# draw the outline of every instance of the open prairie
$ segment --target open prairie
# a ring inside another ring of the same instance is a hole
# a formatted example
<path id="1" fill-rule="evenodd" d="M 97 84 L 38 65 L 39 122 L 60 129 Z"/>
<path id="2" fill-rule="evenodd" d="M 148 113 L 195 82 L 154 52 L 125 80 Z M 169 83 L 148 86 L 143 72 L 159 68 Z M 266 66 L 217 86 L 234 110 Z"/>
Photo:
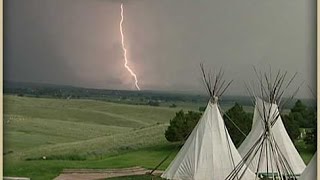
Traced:
<path id="1" fill-rule="evenodd" d="M 42 179 L 44 175 L 48 178 L 53 178 L 65 167 L 79 167 L 103 168 L 113 166 L 127 166 L 134 165 L 134 162 L 141 162 L 149 167 L 153 167 L 165 154 L 165 150 L 171 147 L 158 148 L 153 148 L 155 151 L 153 155 L 151 151 L 142 149 L 149 147 L 162 146 L 168 144 L 163 135 L 166 127 L 170 119 L 174 116 L 176 109 L 172 108 L 141 106 L 125 105 L 92 100 L 64 100 L 37 98 L 31 98 L 11 96 L 4 96 L 4 131 L 5 175 L 16 175 L 33 177 L 32 179 Z M 127 153 L 119 157 L 119 153 Z M 47 160 L 42 160 L 44 156 Z"/>
<path id="2" fill-rule="evenodd" d="M 131 105 L 93 100 L 71 99 L 56 99 L 23 97 L 4 95 L 4 102 L 4 172 L 5 176 L 21 176 L 30 177 L 33 179 L 51 179 L 55 177 L 65 168 L 113 168 L 123 167 L 140 166 L 151 169 L 155 167 L 160 161 L 172 151 L 176 151 L 176 144 L 168 143 L 164 136 L 164 132 L 168 125 L 170 120 L 181 107 L 172 108 L 160 106 L 156 107 L 144 105 Z M 170 157 L 159 169 L 165 169 L 176 154 L 174 152 Z M 310 160 L 312 154 L 306 152 L 303 156 L 306 162 Z M 184 109 L 195 109 L 194 106 L 185 104 Z M 231 105 L 225 105 L 224 108 L 228 108 Z"/>

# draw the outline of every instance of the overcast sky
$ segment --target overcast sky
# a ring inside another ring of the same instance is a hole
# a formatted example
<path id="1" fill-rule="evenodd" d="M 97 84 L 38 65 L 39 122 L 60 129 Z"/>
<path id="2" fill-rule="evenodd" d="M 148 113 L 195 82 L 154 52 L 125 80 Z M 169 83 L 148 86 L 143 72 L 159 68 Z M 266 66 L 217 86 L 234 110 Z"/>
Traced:
<path id="1" fill-rule="evenodd" d="M 214 70 L 222 67 L 225 71 L 225 79 L 234 81 L 227 94 L 245 94 L 244 82 L 254 79 L 253 65 L 261 69 L 266 69 L 270 66 L 275 71 L 279 69 L 286 70 L 292 75 L 298 71 L 297 85 L 304 81 L 304 86 L 300 92 L 299 96 L 312 97 L 308 85 L 316 89 L 316 23 L 315 0 L 158 0 L 89 0 L 4 0 L 4 80 L 10 80 L 28 82 L 39 82 L 70 85 L 95 88 L 120 89 L 134 89 L 133 79 L 123 66 L 124 62 L 119 28 L 120 16 L 120 3 L 124 2 L 124 28 L 125 40 L 128 51 L 129 64 L 136 73 L 138 77 L 141 89 L 186 91 L 191 92 L 202 92 L 204 88 L 198 63 L 202 62 L 210 69 Z"/>

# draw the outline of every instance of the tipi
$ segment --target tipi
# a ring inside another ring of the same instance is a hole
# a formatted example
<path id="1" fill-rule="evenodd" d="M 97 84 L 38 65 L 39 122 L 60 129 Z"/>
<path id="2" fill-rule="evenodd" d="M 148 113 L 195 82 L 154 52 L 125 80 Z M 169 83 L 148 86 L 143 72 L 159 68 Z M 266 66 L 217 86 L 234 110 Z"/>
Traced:
<path id="1" fill-rule="evenodd" d="M 233 171 L 228 175 L 227 180 L 237 180 L 242 168 L 246 165 L 250 170 L 256 174 L 257 178 L 268 179 L 297 180 L 299 175 L 305 167 L 305 165 L 290 139 L 285 129 L 281 119 L 279 110 L 287 101 L 283 102 L 282 97 L 294 78 L 296 73 L 288 82 L 286 78 L 287 73 L 278 72 L 274 80 L 272 80 L 272 74 L 270 69 L 270 75 L 259 73 L 255 69 L 259 81 L 258 83 L 254 83 L 252 88 L 247 87 L 248 90 L 255 99 L 256 103 L 253 122 L 252 129 L 248 136 L 239 148 L 239 151 L 242 157 L 243 161 L 239 163 Z M 298 88 L 289 99 L 293 98 L 297 92 L 299 88 Z"/>
<path id="2" fill-rule="evenodd" d="M 220 69 L 218 75 L 213 77 L 214 84 L 211 84 L 211 76 L 206 76 L 203 66 L 201 66 L 206 87 L 209 93 L 210 97 L 207 107 L 198 123 L 175 158 L 162 175 L 161 178 L 180 180 L 224 180 L 228 175 L 242 159 L 232 141 L 226 128 L 219 109 L 218 101 L 220 96 L 224 92 L 231 82 L 225 85 L 225 81 L 221 82 L 222 74 Z M 253 180 L 255 176 L 250 170 L 243 173 L 243 178 L 247 180 Z"/>
<path id="3" fill-rule="evenodd" d="M 297 175 L 301 174 L 306 167 L 303 161 L 291 140 L 285 128 L 280 115 L 279 114 L 278 106 L 275 104 L 268 103 L 257 97 L 256 102 L 253 120 L 252 129 L 246 138 L 240 146 L 238 150 L 243 158 L 253 145 L 264 132 L 264 117 L 261 117 L 260 112 L 267 110 L 264 114 L 272 114 L 276 117 L 270 117 L 271 119 L 277 117 L 274 124 L 271 129 L 273 138 L 282 154 L 284 158 L 290 166 L 293 173 Z M 269 161 L 268 163 L 266 157 L 255 156 L 251 163 L 250 163 L 249 167 L 252 171 L 256 171 L 259 163 L 259 173 L 264 173 L 268 171 L 270 172 L 272 168 L 271 165 L 271 160 L 269 156 Z M 267 156 L 267 149 L 264 149 L 261 156 Z M 264 161 L 259 162 L 259 158 Z M 274 171 L 276 171 L 274 167 Z"/>
<path id="4" fill-rule="evenodd" d="M 311 160 L 308 165 L 303 172 L 300 177 L 299 180 L 316 180 L 317 178 L 317 153 L 315 153 L 315 154 Z"/>

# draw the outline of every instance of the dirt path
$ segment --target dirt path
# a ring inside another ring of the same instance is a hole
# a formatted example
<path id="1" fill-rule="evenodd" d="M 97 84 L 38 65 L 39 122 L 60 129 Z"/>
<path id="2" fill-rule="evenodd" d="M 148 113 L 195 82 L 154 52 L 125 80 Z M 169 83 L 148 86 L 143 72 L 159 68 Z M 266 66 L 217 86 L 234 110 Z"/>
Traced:
<path id="1" fill-rule="evenodd" d="M 130 167 L 132 168 L 112 169 L 64 169 L 60 175 L 53 180 L 96 180 L 114 177 L 128 176 L 137 175 L 142 175 L 150 172 L 151 171 L 144 168 L 138 167 Z M 155 175 L 159 174 L 158 175 L 162 173 L 162 171 L 155 171 L 154 173 Z"/>

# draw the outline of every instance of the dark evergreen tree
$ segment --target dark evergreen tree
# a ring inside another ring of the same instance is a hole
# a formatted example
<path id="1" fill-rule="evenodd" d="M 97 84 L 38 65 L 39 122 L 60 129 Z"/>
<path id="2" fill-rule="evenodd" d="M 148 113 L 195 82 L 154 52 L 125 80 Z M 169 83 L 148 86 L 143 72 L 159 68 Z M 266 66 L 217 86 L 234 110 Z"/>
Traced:
<path id="1" fill-rule="evenodd" d="M 168 141 L 173 142 L 181 141 L 186 140 L 188 136 L 192 131 L 199 120 L 201 116 L 201 113 L 190 111 L 187 113 L 185 114 L 182 109 L 181 111 L 177 112 L 175 116 L 171 121 L 170 119 L 170 124 L 168 128 L 165 132 L 165 136 Z"/>
<path id="2" fill-rule="evenodd" d="M 316 110 L 312 108 L 310 108 L 309 111 L 309 116 L 311 123 L 310 121 L 311 130 L 309 131 L 307 131 L 306 136 L 304 139 L 305 143 L 312 146 L 313 150 L 316 151 L 317 147 L 317 119 Z"/>
<path id="3" fill-rule="evenodd" d="M 310 128 L 311 125 L 310 114 L 311 113 L 309 109 L 303 104 L 301 100 L 297 100 L 297 101 L 294 106 L 291 110 L 290 114 L 289 115 L 293 116 L 294 120 L 295 121 L 297 122 L 299 127 L 302 128 Z"/>
<path id="4" fill-rule="evenodd" d="M 300 113 L 289 113 L 289 115 L 284 115 L 283 118 L 283 122 L 287 132 L 292 141 L 293 141 L 298 138 L 300 134 L 299 125 L 297 119 L 301 119 L 302 117 Z"/>
<path id="5" fill-rule="evenodd" d="M 311 128 L 311 131 L 308 131 L 306 139 L 305 138 L 306 143 L 313 144 L 317 145 L 316 144 L 316 113 L 315 109 L 311 108 L 309 108 L 305 105 L 303 104 L 301 100 L 297 100 L 294 106 L 291 110 L 289 114 L 283 116 L 283 122 L 290 137 L 292 141 L 296 140 L 299 137 L 300 133 L 300 128 Z"/>
<path id="6" fill-rule="evenodd" d="M 201 106 L 200 108 L 199 106 L 199 111 L 202 112 L 204 112 L 206 108 L 205 106 Z"/>
<path id="7" fill-rule="evenodd" d="M 229 109 L 223 117 L 227 128 L 233 142 L 238 148 L 245 138 L 245 134 L 246 135 L 250 132 L 252 124 L 252 114 L 250 113 L 245 112 L 242 106 L 237 103 L 236 102 L 234 106 L 233 107 Z"/>

